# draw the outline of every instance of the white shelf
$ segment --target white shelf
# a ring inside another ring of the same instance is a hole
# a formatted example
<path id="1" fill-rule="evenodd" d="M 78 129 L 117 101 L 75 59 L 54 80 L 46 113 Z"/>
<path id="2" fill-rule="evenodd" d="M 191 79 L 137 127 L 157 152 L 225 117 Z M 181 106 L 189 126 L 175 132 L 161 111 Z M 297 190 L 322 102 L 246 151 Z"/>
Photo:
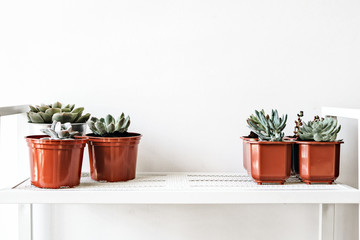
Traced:
<path id="1" fill-rule="evenodd" d="M 336 116 L 340 117 L 356 119 L 360 119 L 360 109 L 349 108 L 345 108 L 327 107 L 323 107 L 322 110 L 322 114 L 325 115 Z"/>
<path id="2" fill-rule="evenodd" d="M 33 238 L 33 204 L 43 203 L 66 204 L 78 203 L 93 204 L 265 204 L 292 203 L 319 204 L 319 232 L 318 239 L 323 240 L 334 239 L 335 211 L 335 204 L 360 204 L 360 190 L 337 182 L 332 185 L 323 184 L 307 185 L 301 182 L 296 178 L 291 178 L 283 185 L 258 185 L 246 175 L 234 173 L 139 173 L 134 181 L 115 183 L 101 183 L 93 181 L 88 174 L 83 174 L 80 186 L 69 189 L 40 189 L 31 185 L 28 179 L 13 185 L 14 187 L 0 190 L 0 203 L 10 203 L 19 204 L 19 236 L 21 240 L 28 240 Z M 325 106 L 322 110 L 322 114 L 356 119 L 360 127 L 360 109 L 330 108 Z M 26 111 L 26 106 L 14 106 L 10 107 L 0 108 L 0 116 L 22 113 Z M 358 126 L 358 149 L 360 149 L 360 130 Z M 360 164 L 358 164 L 359 170 L 360 173 Z M 358 155 L 358 163 L 360 159 Z"/>
<path id="3" fill-rule="evenodd" d="M 301 182 L 296 178 L 291 178 L 283 185 L 265 184 L 267 185 L 257 185 L 251 178 L 246 175 L 231 173 L 139 173 L 136 179 L 127 182 L 107 183 L 98 182 L 94 181 L 90 178 L 88 173 L 84 173 L 81 180 L 81 184 L 77 187 L 64 189 L 43 189 L 37 188 L 31 185 L 29 179 L 12 188 L 0 190 L 0 203 L 93 203 L 116 204 L 234 204 L 249 203 L 253 204 L 257 203 L 360 203 L 360 192 L 356 189 L 343 184 L 337 183 L 331 185 L 325 184 L 317 184 L 307 185 Z"/>

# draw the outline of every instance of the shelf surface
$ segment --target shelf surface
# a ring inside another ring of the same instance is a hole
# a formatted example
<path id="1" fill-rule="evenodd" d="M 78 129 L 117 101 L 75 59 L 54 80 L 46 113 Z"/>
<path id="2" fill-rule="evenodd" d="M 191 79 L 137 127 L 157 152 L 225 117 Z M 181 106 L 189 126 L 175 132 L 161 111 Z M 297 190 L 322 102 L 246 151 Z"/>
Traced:
<path id="1" fill-rule="evenodd" d="M 138 173 L 136 179 L 125 182 L 107 183 L 109 182 L 97 182 L 91 179 L 88 173 L 83 173 L 80 185 L 74 188 L 52 189 L 41 189 L 31 185 L 30 180 L 26 180 L 11 188 L 0 190 L 0 203 L 93 203 L 116 204 L 220 204 L 259 203 L 360 203 L 360 191 L 347 185 L 336 183 L 331 185 L 327 184 L 317 184 L 307 185 L 301 182 L 298 178 L 292 177 L 283 185 L 272 184 L 258 185 L 248 176 L 243 174 L 229 173 Z"/>

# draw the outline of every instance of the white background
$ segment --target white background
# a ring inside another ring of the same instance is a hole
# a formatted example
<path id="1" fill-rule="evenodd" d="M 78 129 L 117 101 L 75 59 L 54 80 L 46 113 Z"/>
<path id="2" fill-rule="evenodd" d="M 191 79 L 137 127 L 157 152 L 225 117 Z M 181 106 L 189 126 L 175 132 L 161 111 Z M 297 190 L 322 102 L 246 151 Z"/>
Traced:
<path id="1" fill-rule="evenodd" d="M 130 130 L 143 133 L 138 160 L 138 171 L 220 171 L 242 172 L 242 147 L 239 137 L 248 133 L 245 120 L 256 109 L 278 108 L 279 112 L 289 114 L 287 134 L 291 134 L 296 113 L 303 109 L 308 120 L 324 106 L 360 107 L 359 87 L 360 73 L 360 2 L 347 0 L 297 0 L 237 0 L 193 0 L 171 1 L 167 0 L 73 1 L 9 1 L 1 0 L 0 5 L 0 55 L 1 105 L 50 103 L 58 100 L 83 106 L 96 117 L 111 113 L 118 116 L 123 111 L 131 116 L 132 122 Z M 76 239 L 116 239 L 120 237 L 138 239 L 264 239 L 317 239 L 317 209 L 315 205 L 213 206 L 97 206 L 60 205 L 56 206 L 36 206 L 35 236 L 39 239 L 70 239 L 73 233 Z M 342 156 L 340 180 L 354 186 L 356 181 L 356 123 L 342 120 L 343 130 L 340 137 L 345 139 Z M 337 207 L 337 226 L 335 232 L 337 239 L 356 239 L 357 233 L 356 207 L 341 207 Z M 10 239 L 16 238 L 16 218 L 3 206 L 2 211 L 0 233 Z M 9 145 L 6 149 L 9 157 L 0 159 L 2 167 L 11 157 L 11 145 L 6 137 L 2 142 Z M 0 181 L 5 181 L 11 172 L 7 171 Z M 19 166 L 12 164 L 13 174 Z"/>

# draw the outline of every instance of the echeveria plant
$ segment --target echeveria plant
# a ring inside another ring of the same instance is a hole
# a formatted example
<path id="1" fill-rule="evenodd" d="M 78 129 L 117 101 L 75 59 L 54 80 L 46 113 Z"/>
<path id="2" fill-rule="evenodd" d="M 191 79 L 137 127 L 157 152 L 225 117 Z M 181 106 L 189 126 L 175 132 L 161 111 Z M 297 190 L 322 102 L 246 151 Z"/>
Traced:
<path id="1" fill-rule="evenodd" d="M 104 136 L 114 135 L 119 134 L 126 133 L 130 124 L 130 118 L 128 115 L 125 119 L 125 116 L 122 112 L 121 116 L 116 119 L 111 115 L 109 114 L 104 118 L 99 119 L 95 117 L 92 117 L 87 123 L 89 127 L 95 135 Z"/>
<path id="2" fill-rule="evenodd" d="M 44 133 L 50 136 L 49 138 L 42 138 L 45 139 L 60 140 L 73 139 L 73 137 L 79 133 L 78 131 L 74 131 L 73 132 L 71 123 L 68 122 L 64 124 L 61 124 L 61 122 L 57 122 L 55 119 L 52 124 L 50 128 L 42 129 L 40 130 Z"/>
<path id="3" fill-rule="evenodd" d="M 48 105 L 43 104 L 34 106 L 30 105 L 30 110 L 27 114 L 28 120 L 31 123 L 52 123 L 53 121 L 57 121 L 63 123 L 69 122 L 72 123 L 85 123 L 90 117 L 89 113 L 82 115 L 84 109 L 83 107 L 75 108 L 75 104 L 70 104 L 64 105 L 60 102 L 56 102 Z"/>

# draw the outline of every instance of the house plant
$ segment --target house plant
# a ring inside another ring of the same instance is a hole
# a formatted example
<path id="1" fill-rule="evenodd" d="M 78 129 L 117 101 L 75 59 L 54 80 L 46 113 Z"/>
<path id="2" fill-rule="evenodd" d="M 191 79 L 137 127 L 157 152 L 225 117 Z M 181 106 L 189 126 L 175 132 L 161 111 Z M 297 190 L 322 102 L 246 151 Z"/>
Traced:
<path id="1" fill-rule="evenodd" d="M 109 114 L 104 118 L 100 118 L 92 117 L 88 122 L 88 127 L 92 130 L 93 134 L 86 134 L 89 138 L 88 144 L 89 152 L 91 176 L 93 180 L 113 182 L 130 180 L 135 178 L 136 172 L 136 166 L 138 147 L 142 135 L 138 133 L 127 132 L 128 128 L 130 125 L 130 117 L 125 117 L 123 112 L 120 117 L 115 120 L 114 117 Z"/>
<path id="2" fill-rule="evenodd" d="M 50 188 L 73 187 L 79 185 L 80 181 L 83 155 L 84 148 L 87 141 L 87 137 L 74 137 L 78 132 L 73 130 L 70 123 L 61 124 L 60 122 L 54 121 L 50 128 L 41 130 L 48 135 L 37 135 L 27 136 L 26 139 L 29 149 L 31 176 L 31 183 L 35 186 L 41 188 Z"/>
<path id="3" fill-rule="evenodd" d="M 330 117 L 320 118 L 319 116 L 315 116 L 314 120 L 307 123 L 303 122 L 299 128 L 298 134 L 299 136 L 297 143 L 299 147 L 299 171 L 300 177 L 306 184 L 317 183 L 327 183 L 331 184 L 339 175 L 340 153 L 340 145 L 344 142 L 340 140 L 336 140 L 338 134 L 341 129 L 341 125 L 337 126 L 338 122 L 336 118 Z"/>
<path id="4" fill-rule="evenodd" d="M 86 121 L 89 119 L 90 115 L 89 113 L 82 115 L 84 109 L 83 107 L 75 108 L 75 104 L 70 104 L 64 105 L 60 102 L 56 102 L 48 105 L 43 104 L 34 106 L 30 105 L 30 109 L 27 113 L 28 122 L 31 123 L 31 127 L 34 128 L 35 133 L 42 129 L 50 127 L 53 121 L 57 121 L 63 123 L 70 122 L 74 131 L 78 131 L 81 135 L 85 135 L 86 127 Z"/>
<path id="5" fill-rule="evenodd" d="M 251 176 L 258 184 L 267 183 L 278 183 L 283 184 L 290 175 L 291 155 L 291 150 L 293 142 L 288 141 L 283 141 L 284 135 L 283 131 L 286 125 L 287 115 L 279 117 L 277 110 L 272 110 L 271 117 L 265 114 L 264 110 L 260 111 L 255 111 L 255 115 L 251 115 L 247 122 L 252 131 L 254 131 L 258 136 L 259 140 L 253 141 L 249 141 L 250 147 L 251 169 Z"/>

